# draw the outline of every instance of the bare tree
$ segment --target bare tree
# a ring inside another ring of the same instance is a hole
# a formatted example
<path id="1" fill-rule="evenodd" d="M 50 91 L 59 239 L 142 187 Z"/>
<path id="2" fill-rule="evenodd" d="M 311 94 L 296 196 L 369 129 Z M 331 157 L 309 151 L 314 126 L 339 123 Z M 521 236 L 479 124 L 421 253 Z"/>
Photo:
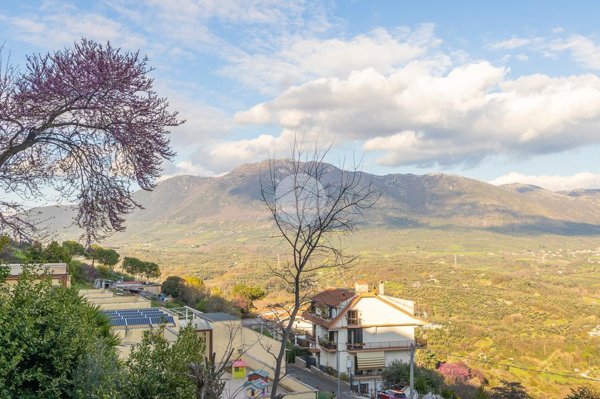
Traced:
<path id="1" fill-rule="evenodd" d="M 355 230 L 359 222 L 363 220 L 363 212 L 373 206 L 380 196 L 380 190 L 375 188 L 371 179 L 366 179 L 364 174 L 358 169 L 360 165 L 354 165 L 351 171 L 345 171 L 343 163 L 339 169 L 323 161 L 329 150 L 304 152 L 301 144 L 296 143 L 293 148 L 292 159 L 285 161 L 269 160 L 269 173 L 261 178 L 261 191 L 262 199 L 270 212 L 277 230 L 276 237 L 280 238 L 289 252 L 278 260 L 277 264 L 270 266 L 272 274 L 283 281 L 293 296 L 293 303 L 288 306 L 282 306 L 281 310 L 287 317 L 281 318 L 281 328 L 282 344 L 275 358 L 275 367 L 271 398 L 278 398 L 277 390 L 282 376 L 282 364 L 284 360 L 286 347 L 291 335 L 294 323 L 299 312 L 308 301 L 311 290 L 315 283 L 316 272 L 326 269 L 343 269 L 351 264 L 356 258 L 345 253 L 341 244 L 341 237 Z"/>
<path id="2" fill-rule="evenodd" d="M 227 343 L 219 359 L 216 352 L 207 353 L 202 362 L 189 364 L 188 376 L 195 387 L 195 395 L 196 399 L 214 399 L 225 398 L 230 399 L 235 398 L 243 386 L 233 391 L 225 392 L 226 383 L 223 377 L 228 370 L 231 361 L 242 357 L 255 343 L 247 347 L 237 347 L 237 342 L 241 335 L 243 327 L 242 323 L 237 321 L 224 324 L 227 330 Z M 225 334 L 221 330 L 220 334 Z"/>
<path id="3" fill-rule="evenodd" d="M 168 112 L 168 102 L 156 94 L 149 74 L 152 70 L 143 56 L 83 39 L 72 47 L 44 55 L 28 56 L 25 70 L 21 71 L 0 59 L 0 191 L 13 196 L 0 198 L 0 230 L 27 237 L 34 232 L 34 224 L 23 215 L 22 198 L 43 198 L 50 192 L 55 193 L 59 199 L 76 204 L 77 214 L 74 221 L 84 230 L 88 240 L 99 238 L 113 231 L 123 230 L 123 215 L 140 206 L 132 199 L 132 191 L 138 187 L 147 190 L 152 189 L 161 170 L 161 163 L 174 155 L 169 146 L 169 129 L 182 123 L 175 112 Z"/>
<path id="4" fill-rule="evenodd" d="M 190 373 L 189 375 L 195 386 L 196 399 L 217 399 L 221 398 L 225 387 L 225 382 L 223 378 L 230 359 L 233 354 L 233 350 L 229 350 L 224 356 L 224 361 L 218 362 L 216 359 L 216 353 L 212 353 L 206 356 L 202 363 L 194 363 L 190 365 Z"/>

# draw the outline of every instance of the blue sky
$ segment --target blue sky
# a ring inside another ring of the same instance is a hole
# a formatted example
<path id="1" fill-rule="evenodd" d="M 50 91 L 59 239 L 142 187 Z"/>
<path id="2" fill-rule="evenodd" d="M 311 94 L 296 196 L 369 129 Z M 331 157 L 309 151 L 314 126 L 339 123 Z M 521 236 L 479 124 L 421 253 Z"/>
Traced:
<path id="1" fill-rule="evenodd" d="M 287 156 L 294 136 L 302 136 L 306 142 L 336 143 L 329 160 L 364 154 L 364 170 L 375 173 L 415 173 L 448 172 L 497 183 L 520 181 L 558 190 L 579 187 L 600 188 L 599 160 L 600 138 L 600 29 L 597 23 L 600 3 L 594 2 L 505 1 L 501 2 L 461 1 L 257 1 L 201 0 L 9 1 L 0 2 L 0 38 L 14 63 L 23 66 L 26 54 L 50 51 L 67 46 L 82 37 L 110 42 L 127 50 L 139 50 L 150 57 L 157 88 L 188 121 L 173 132 L 173 144 L 178 156 L 165 166 L 165 176 L 180 174 L 214 175 L 224 173 L 242 163 L 265 159 L 268 155 Z"/>

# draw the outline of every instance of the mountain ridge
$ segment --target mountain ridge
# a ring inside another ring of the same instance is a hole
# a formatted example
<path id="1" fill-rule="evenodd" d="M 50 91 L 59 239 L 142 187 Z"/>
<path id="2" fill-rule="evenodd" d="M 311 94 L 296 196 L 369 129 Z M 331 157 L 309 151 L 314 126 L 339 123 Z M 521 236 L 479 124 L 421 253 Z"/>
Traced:
<path id="1" fill-rule="evenodd" d="M 574 190 L 567 192 L 554 192 L 532 185 L 515 183 L 499 186 L 458 175 L 438 173 L 421 175 L 400 173 L 380 175 L 361 172 L 364 179 L 371 181 L 375 188 L 382 189 L 382 195 L 375 207 L 366 213 L 365 227 L 403 228 L 408 225 L 426 227 L 462 227 L 491 230 L 515 234 L 536 232 L 572 235 L 600 234 L 600 190 Z M 267 172 L 268 163 L 262 162 L 241 165 L 229 173 L 220 176 L 208 177 L 188 175 L 175 176 L 159 182 L 153 191 L 137 191 L 133 198 L 145 208 L 135 210 L 126 217 L 128 230 L 134 230 L 143 225 L 145 230 L 151 230 L 152 224 L 178 225 L 182 230 L 206 223 L 249 223 L 268 224 L 269 216 L 260 196 L 260 184 L 261 174 Z M 36 209 L 42 215 L 41 219 L 55 218 L 47 227 L 52 232 L 62 232 L 71 237 L 73 228 L 66 227 L 67 211 L 63 211 L 64 215 L 53 206 Z M 278 161 L 274 166 L 280 173 L 285 173 L 289 163 Z M 332 176 L 341 171 L 336 166 L 328 165 Z M 118 234 L 126 238 L 127 232 Z"/>

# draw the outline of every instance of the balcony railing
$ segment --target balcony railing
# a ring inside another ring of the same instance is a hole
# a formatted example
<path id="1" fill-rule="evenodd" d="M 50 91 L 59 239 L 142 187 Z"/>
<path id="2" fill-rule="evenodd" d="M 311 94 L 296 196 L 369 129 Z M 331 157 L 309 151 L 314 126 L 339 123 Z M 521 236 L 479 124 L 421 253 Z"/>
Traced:
<path id="1" fill-rule="evenodd" d="M 375 342 L 353 343 L 347 343 L 347 348 L 349 351 L 372 350 L 381 350 L 404 349 L 410 349 L 412 344 L 418 345 L 414 341 L 410 340 L 401 340 L 397 341 Z"/>
<path id="2" fill-rule="evenodd" d="M 347 325 L 350 326 L 359 326 L 361 325 L 361 321 L 360 317 L 356 316 L 358 317 L 347 317 Z"/>
<path id="3" fill-rule="evenodd" d="M 318 340 L 320 346 L 324 348 L 324 349 L 335 350 L 337 349 L 336 343 L 325 338 L 321 337 Z"/>

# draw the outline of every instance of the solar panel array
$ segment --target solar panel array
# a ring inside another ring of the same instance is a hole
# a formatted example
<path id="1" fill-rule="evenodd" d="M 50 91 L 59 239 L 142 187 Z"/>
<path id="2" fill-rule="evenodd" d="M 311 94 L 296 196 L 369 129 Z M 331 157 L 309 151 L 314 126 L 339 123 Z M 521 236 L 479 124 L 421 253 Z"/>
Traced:
<path id="1" fill-rule="evenodd" d="M 133 326 L 154 325 L 158 325 L 168 323 L 175 323 L 173 316 L 170 315 L 156 308 L 149 308 L 145 309 L 116 310 L 104 311 L 103 312 L 109 319 L 113 326 Z"/>

